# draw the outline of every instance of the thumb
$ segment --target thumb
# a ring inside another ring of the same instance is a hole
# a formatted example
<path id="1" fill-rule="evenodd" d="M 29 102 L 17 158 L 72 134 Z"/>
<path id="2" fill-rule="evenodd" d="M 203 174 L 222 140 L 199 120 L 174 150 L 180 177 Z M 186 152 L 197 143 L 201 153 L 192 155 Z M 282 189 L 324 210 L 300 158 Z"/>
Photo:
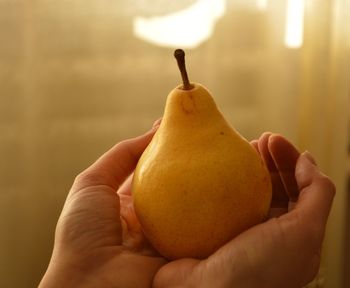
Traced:
<path id="1" fill-rule="evenodd" d="M 334 184 L 330 178 L 321 172 L 315 164 L 315 161 L 309 152 L 304 152 L 299 158 L 297 162 L 295 173 L 296 180 L 300 191 L 299 198 L 295 208 L 301 212 L 300 215 L 304 215 L 304 221 L 313 221 L 314 219 L 318 219 L 317 223 L 321 226 L 325 226 L 329 214 L 336 189 Z"/>
<path id="2" fill-rule="evenodd" d="M 193 259 L 181 259 L 169 263 L 161 268 L 157 273 L 154 278 L 153 284 L 152 288 L 181 287 L 185 287 L 190 286 L 188 282 L 189 278 L 193 271 L 195 266 L 199 263 L 199 260 Z"/>
<path id="3" fill-rule="evenodd" d="M 79 175 L 77 177 L 72 187 L 72 191 L 78 191 L 90 186 L 105 185 L 110 187 L 116 190 L 130 174 L 134 170 L 141 155 L 150 142 L 153 136 L 160 125 L 156 125 L 145 134 L 137 137 L 120 142 L 104 154 L 93 164 Z"/>

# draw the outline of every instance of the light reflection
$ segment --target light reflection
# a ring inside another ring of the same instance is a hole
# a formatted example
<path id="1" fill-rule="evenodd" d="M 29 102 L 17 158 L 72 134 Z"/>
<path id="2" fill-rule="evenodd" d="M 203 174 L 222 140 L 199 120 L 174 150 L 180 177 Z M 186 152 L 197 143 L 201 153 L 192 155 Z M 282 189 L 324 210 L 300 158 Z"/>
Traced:
<path id="1" fill-rule="evenodd" d="M 151 17 L 147 18 L 143 17 L 135 17 L 133 23 L 134 35 L 143 40 L 161 46 L 176 48 L 176 47 L 189 48 L 195 48 L 210 38 L 214 30 L 215 25 L 218 19 L 224 15 L 226 10 L 226 0 L 218 0 L 214 1 L 210 0 L 198 0 L 197 2 L 185 9 L 159 17 Z"/>
<path id="2" fill-rule="evenodd" d="M 286 21 L 284 42 L 287 47 L 290 48 L 296 49 L 301 47 L 303 43 L 304 14 L 305 4 L 304 0 L 287 0 Z"/>
<path id="3" fill-rule="evenodd" d="M 257 1 L 256 4 L 258 9 L 263 11 L 267 9 L 268 4 L 268 0 L 255 0 Z"/>

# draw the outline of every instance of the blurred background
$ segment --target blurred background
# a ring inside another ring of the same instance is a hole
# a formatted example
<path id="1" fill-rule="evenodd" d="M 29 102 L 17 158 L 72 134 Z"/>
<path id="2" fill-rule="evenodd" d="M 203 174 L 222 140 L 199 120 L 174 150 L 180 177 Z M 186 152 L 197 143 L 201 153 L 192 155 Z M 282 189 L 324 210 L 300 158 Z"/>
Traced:
<path id="1" fill-rule="evenodd" d="M 180 83 L 180 75 L 172 55 L 174 48 L 183 47 L 187 54 L 187 66 L 190 79 L 208 86 L 225 117 L 249 140 L 259 137 L 264 130 L 285 134 L 300 150 L 310 150 L 324 171 L 335 181 L 338 190 L 329 222 L 320 272 L 312 287 L 350 287 L 350 252 L 350 205 L 349 196 L 350 159 L 349 131 L 350 39 L 350 0 L 202 0 L 182 1 L 146 0 L 34 0 L 0 0 L 0 283 L 0 287 L 36 287 L 47 267 L 53 244 L 55 225 L 66 196 L 74 177 L 105 151 L 122 139 L 138 135 L 147 130 L 162 113 L 167 93 Z"/>

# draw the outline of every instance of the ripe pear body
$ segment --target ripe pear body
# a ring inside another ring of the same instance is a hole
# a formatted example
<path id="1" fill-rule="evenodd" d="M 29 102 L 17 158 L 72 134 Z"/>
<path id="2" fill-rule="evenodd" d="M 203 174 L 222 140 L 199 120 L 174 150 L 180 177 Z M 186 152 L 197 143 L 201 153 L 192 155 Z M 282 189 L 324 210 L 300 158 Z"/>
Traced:
<path id="1" fill-rule="evenodd" d="M 171 91 L 168 96 L 163 118 L 159 128 L 138 162 L 134 175 L 132 189 L 135 212 L 146 236 L 153 246 L 164 256 L 169 259 L 175 259 L 187 257 L 203 259 L 207 257 L 223 245 L 243 231 L 261 222 L 266 218 L 270 204 L 272 192 L 270 176 L 257 151 L 237 132 L 228 123 L 218 109 L 208 90 L 199 84 L 194 84 L 191 90 L 182 90 L 180 86 Z"/>

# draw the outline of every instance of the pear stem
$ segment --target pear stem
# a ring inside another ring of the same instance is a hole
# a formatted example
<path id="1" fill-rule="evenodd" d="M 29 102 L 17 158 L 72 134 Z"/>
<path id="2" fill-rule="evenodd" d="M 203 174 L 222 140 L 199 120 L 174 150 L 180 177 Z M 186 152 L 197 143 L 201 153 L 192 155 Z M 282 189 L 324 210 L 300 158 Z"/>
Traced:
<path id="1" fill-rule="evenodd" d="M 186 69 L 185 60 L 185 52 L 181 49 L 176 49 L 174 52 L 174 57 L 176 58 L 180 72 L 182 77 L 183 85 L 182 89 L 185 90 L 191 90 L 193 87 L 194 86 L 190 84 L 187 73 Z"/>

